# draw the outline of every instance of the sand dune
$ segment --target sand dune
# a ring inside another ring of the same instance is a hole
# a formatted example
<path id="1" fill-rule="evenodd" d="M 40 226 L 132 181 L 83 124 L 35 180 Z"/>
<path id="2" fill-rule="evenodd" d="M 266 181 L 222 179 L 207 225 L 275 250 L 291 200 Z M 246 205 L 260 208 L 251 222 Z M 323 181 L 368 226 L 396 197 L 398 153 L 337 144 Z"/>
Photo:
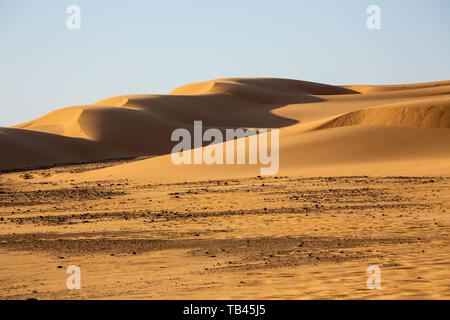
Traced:
<path id="1" fill-rule="evenodd" d="M 101 175 L 142 179 L 185 178 L 196 179 L 217 176 L 245 176 L 257 174 L 259 168 L 249 165 L 220 165 L 174 166 L 169 157 L 174 143 L 170 141 L 171 132 L 178 128 L 192 129 L 194 120 L 202 120 L 205 128 L 280 128 L 280 173 L 317 174 L 325 171 L 329 174 L 392 174 L 401 170 L 402 174 L 430 174 L 450 172 L 450 81 L 394 86 L 334 86 L 295 80 L 256 78 L 245 79 L 229 78 L 190 84 L 175 89 L 168 95 L 134 95 L 114 97 L 89 105 L 60 109 L 33 121 L 0 130 L 0 145 L 5 151 L 0 158 L 0 169 L 4 170 L 56 164 L 140 156 L 161 156 L 85 174 L 85 178 Z"/>

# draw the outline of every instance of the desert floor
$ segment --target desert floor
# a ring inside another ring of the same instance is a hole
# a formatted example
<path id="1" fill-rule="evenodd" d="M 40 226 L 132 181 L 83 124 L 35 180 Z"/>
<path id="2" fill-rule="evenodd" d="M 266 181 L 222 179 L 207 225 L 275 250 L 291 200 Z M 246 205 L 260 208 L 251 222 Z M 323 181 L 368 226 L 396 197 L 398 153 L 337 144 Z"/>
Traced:
<path id="1" fill-rule="evenodd" d="M 305 177 L 295 176 L 259 177 L 168 183 L 146 184 L 125 180 L 80 181 L 76 176 L 112 164 L 104 163 L 0 174 L 0 299 L 260 299 L 418 299 L 450 299 L 450 178 L 437 176 L 421 177 L 374 177 L 364 176 L 342 177 Z M 74 264 L 81 268 L 81 290 L 68 290 L 66 286 L 66 268 Z M 381 268 L 381 289 L 369 290 L 366 284 L 368 276 L 366 270 L 372 264 Z M 72 180 L 47 179 L 69 172 Z"/>

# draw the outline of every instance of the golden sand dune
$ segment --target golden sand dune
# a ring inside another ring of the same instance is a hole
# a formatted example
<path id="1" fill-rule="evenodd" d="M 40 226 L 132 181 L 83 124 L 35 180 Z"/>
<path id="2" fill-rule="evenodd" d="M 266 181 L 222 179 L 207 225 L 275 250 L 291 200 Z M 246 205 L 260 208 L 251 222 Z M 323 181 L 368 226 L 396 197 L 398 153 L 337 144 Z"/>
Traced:
<path id="1" fill-rule="evenodd" d="M 170 153 L 174 144 L 170 139 L 171 133 L 178 128 L 192 129 L 195 120 L 202 120 L 204 128 L 280 128 L 280 173 L 315 174 L 324 170 L 330 175 L 355 172 L 371 174 L 382 173 L 391 174 L 402 168 L 403 174 L 414 173 L 420 168 L 420 173 L 441 173 L 450 167 L 450 81 L 394 86 L 334 86 L 295 80 L 258 78 L 243 79 L 231 78 L 191 84 L 175 89 L 168 95 L 131 95 L 105 99 L 91 105 L 71 107 L 58 110 L 35 120 L 10 128 L 0 129 L 0 146 L 5 150 L 0 159 L 0 169 L 9 169 L 148 155 L 158 157 L 104 170 L 91 175 L 134 176 L 149 179 L 184 175 L 188 178 L 200 178 L 204 176 L 252 175 L 258 172 L 256 167 L 248 165 L 231 166 L 223 165 L 175 166 L 171 160 Z M 411 165 L 401 166 L 406 161 Z M 413 166 L 414 161 L 422 165 Z"/>

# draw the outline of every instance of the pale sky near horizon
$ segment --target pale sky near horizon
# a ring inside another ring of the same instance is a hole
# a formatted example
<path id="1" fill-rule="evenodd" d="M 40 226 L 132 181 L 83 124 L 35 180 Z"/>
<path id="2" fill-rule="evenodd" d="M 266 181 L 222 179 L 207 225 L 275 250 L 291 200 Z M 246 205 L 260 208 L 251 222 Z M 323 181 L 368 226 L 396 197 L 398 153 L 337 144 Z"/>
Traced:
<path id="1" fill-rule="evenodd" d="M 334 84 L 390 84 L 450 80 L 450 0 L 314 0 L 271 1 L 261 0 L 239 0 L 217 1 L 213 0 L 177 1 L 173 0 L 149 1 L 138 0 L 118 1 L 96 0 L 0 0 L 0 81 L 1 103 L 0 126 L 9 126 L 28 121 L 62 107 L 91 103 L 108 97 L 126 94 L 166 93 L 183 84 L 223 77 L 279 77 Z M 381 30 L 369 30 L 366 25 L 368 5 L 379 5 L 381 12 Z M 65 24 L 69 16 L 66 12 L 68 5 L 77 5 L 81 10 L 81 30 L 69 30 Z"/>

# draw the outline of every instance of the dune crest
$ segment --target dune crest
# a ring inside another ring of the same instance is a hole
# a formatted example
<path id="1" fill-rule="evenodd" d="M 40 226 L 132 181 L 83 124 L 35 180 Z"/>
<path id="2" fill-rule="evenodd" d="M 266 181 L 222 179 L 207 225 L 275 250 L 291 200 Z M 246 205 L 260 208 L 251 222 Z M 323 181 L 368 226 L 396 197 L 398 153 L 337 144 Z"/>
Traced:
<path id="1" fill-rule="evenodd" d="M 423 128 L 435 128 L 450 129 L 450 99 L 445 99 L 440 99 L 424 102 L 415 102 L 404 104 L 400 106 L 387 106 L 376 108 L 370 108 L 352 112 L 336 117 L 320 126 L 320 129 L 361 125 L 396 126 L 400 127 Z"/>
<path id="2" fill-rule="evenodd" d="M 255 89 L 266 90 L 272 93 L 277 92 L 289 94 L 308 94 L 323 95 L 346 94 L 353 94 L 358 92 L 342 86 L 336 86 L 318 83 L 296 80 L 272 78 L 226 78 L 222 79 L 219 79 L 189 84 L 179 87 L 170 92 L 171 95 L 192 95 L 218 93 L 231 94 L 234 90 L 243 89 L 242 91 Z"/>
<path id="3" fill-rule="evenodd" d="M 435 88 L 445 86 L 450 86 L 450 81 L 436 81 L 434 82 L 421 83 L 413 84 L 387 85 L 354 85 L 342 86 L 345 88 L 361 93 L 372 93 L 389 92 L 398 91 L 411 90 L 422 89 Z"/>

